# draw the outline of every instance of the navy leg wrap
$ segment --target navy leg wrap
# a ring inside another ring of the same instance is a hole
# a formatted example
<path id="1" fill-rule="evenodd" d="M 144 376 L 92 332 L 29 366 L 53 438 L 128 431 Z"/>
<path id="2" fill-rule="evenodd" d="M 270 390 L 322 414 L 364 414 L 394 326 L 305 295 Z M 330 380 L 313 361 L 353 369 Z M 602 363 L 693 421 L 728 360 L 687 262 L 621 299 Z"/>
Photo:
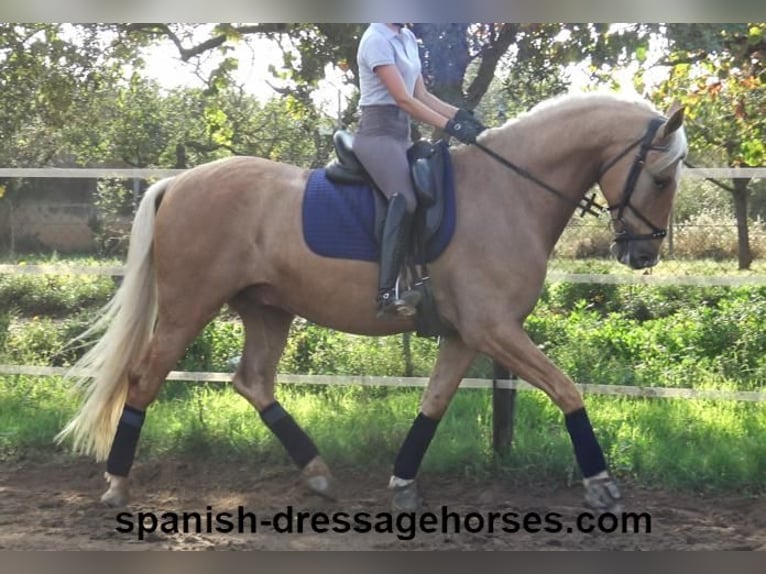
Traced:
<path id="1" fill-rule="evenodd" d="M 266 425 L 275 435 L 285 448 L 290 456 L 299 468 L 302 468 L 318 455 L 318 449 L 310 438 L 298 425 L 292 417 L 283 408 L 280 403 L 276 401 L 260 412 L 261 418 Z"/>
<path id="2" fill-rule="evenodd" d="M 427 449 L 436 431 L 439 421 L 429 418 L 420 412 L 415 419 L 411 428 L 401 447 L 394 464 L 394 476 L 404 479 L 414 479 L 416 476 L 421 463 Z"/>
<path id="3" fill-rule="evenodd" d="M 121 415 L 107 461 L 107 473 L 117 476 L 127 477 L 132 466 L 140 433 L 145 417 L 145 413 L 126 404 Z"/>
<path id="4" fill-rule="evenodd" d="M 577 461 L 584 478 L 588 478 L 606 470 L 606 464 L 602 450 L 596 438 L 587 414 L 584 407 L 565 415 L 566 426 L 572 441 Z"/>

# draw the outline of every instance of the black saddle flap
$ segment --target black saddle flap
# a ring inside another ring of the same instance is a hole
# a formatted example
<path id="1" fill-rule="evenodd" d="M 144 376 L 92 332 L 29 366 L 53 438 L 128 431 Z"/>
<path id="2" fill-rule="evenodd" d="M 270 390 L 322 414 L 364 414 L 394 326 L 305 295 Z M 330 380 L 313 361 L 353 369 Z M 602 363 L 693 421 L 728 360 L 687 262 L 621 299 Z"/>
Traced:
<path id="1" fill-rule="evenodd" d="M 428 164 L 428 160 L 424 158 L 419 158 L 411 165 L 412 178 L 419 204 L 425 207 L 433 205 L 435 198 L 435 184 L 433 174 Z"/>
<path id="2" fill-rule="evenodd" d="M 434 144 L 421 140 L 409 148 L 408 155 L 411 166 L 411 174 L 419 205 L 423 206 L 423 215 L 421 221 L 423 238 L 427 240 L 438 230 L 442 223 L 444 214 L 444 179 L 445 163 L 444 154 L 449 152 L 445 145 L 440 142 Z"/>

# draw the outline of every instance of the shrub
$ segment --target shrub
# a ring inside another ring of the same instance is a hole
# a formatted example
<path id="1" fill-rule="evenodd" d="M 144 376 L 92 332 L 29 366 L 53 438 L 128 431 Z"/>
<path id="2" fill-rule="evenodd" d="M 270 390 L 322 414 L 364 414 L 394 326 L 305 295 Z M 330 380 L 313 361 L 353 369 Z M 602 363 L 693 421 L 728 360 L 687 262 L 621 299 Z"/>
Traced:
<path id="1" fill-rule="evenodd" d="M 673 253 L 673 257 L 692 259 L 711 259 L 717 261 L 736 260 L 738 251 L 737 226 L 736 221 L 733 215 L 712 209 L 704 209 L 675 225 Z M 754 258 L 760 258 L 766 255 L 766 226 L 761 219 L 749 221 L 749 236 L 752 253 Z"/>
<path id="2" fill-rule="evenodd" d="M 553 255 L 560 258 L 581 259 L 606 258 L 610 257 L 610 249 L 613 239 L 613 233 L 607 224 L 601 223 L 586 222 L 576 218 L 571 220 L 554 249 Z"/>
<path id="3" fill-rule="evenodd" d="M 10 326 L 11 318 L 10 312 L 0 310 L 0 349 L 4 349 L 6 341 L 8 334 L 8 330 Z"/>
<path id="4" fill-rule="evenodd" d="M 61 363 L 58 354 L 64 342 L 59 324 L 47 317 L 34 317 L 29 320 L 19 320 L 11 321 L 3 348 L 4 360 L 16 364 L 57 365 Z"/>
<path id="5" fill-rule="evenodd" d="M 237 360 L 242 351 L 244 339 L 244 330 L 240 321 L 234 321 L 223 319 L 219 319 L 208 324 L 188 348 L 178 367 L 182 370 L 195 371 L 217 371 L 226 372 L 233 371 Z"/>
<path id="6" fill-rule="evenodd" d="M 0 275 L 0 308 L 12 309 L 21 316 L 64 316 L 88 307 L 99 307 L 105 304 L 115 291 L 115 284 L 109 277 L 80 275 L 52 275 Z"/>

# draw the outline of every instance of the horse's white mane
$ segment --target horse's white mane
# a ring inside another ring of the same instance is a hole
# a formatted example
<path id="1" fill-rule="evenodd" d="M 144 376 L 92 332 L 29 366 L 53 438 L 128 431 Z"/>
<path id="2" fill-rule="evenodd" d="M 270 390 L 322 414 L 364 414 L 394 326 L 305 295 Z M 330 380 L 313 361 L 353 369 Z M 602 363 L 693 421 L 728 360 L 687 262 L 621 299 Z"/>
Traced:
<path id="1" fill-rule="evenodd" d="M 590 109 L 594 107 L 613 107 L 629 105 L 646 112 L 647 116 L 659 116 L 663 115 L 648 101 L 636 95 L 620 94 L 613 92 L 596 92 L 569 93 L 550 98 L 539 103 L 530 109 L 507 121 L 501 126 L 487 131 L 488 141 L 492 138 L 493 134 L 516 125 L 531 122 L 545 122 L 554 114 L 577 114 L 586 108 Z M 687 141 L 683 127 L 674 133 L 669 144 L 667 152 L 654 168 L 659 171 L 671 164 L 686 153 Z"/>
<path id="2" fill-rule="evenodd" d="M 531 118 L 543 118 L 552 113 L 573 111 L 585 106 L 590 107 L 596 105 L 605 106 L 629 104 L 633 104 L 644 109 L 648 112 L 659 113 L 648 101 L 637 96 L 618 94 L 614 92 L 583 92 L 569 93 L 553 97 L 540 102 L 530 109 L 507 121 L 505 125 Z"/>

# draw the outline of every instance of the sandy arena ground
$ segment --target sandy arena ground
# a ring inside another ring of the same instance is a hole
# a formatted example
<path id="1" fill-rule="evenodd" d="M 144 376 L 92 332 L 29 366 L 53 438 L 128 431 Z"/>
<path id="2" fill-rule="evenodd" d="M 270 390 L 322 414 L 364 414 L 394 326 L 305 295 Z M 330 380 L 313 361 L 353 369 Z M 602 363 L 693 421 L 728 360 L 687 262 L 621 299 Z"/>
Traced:
<path id="1" fill-rule="evenodd" d="M 125 510 L 133 515 L 118 523 L 117 510 L 104 507 L 98 500 L 105 487 L 100 465 L 86 459 L 58 464 L 47 462 L 0 463 L 0 549 L 167 550 L 251 550 L 361 550 L 402 549 L 425 550 L 458 549 L 496 550 L 527 549 L 553 550 L 572 549 L 593 550 L 664 549 L 766 550 L 766 499 L 731 495 L 706 497 L 623 486 L 627 509 L 651 515 L 651 533 L 583 533 L 572 527 L 577 514 L 584 511 L 580 486 L 519 488 L 499 480 L 471 483 L 454 477 L 423 475 L 420 482 L 430 510 L 439 515 L 444 505 L 464 519 L 471 513 L 514 513 L 518 516 L 558 513 L 564 531 L 552 533 L 541 530 L 547 523 L 537 524 L 538 532 L 503 533 L 497 521 L 494 532 L 488 532 L 488 517 L 483 528 L 477 528 L 479 517 L 471 517 L 470 532 L 414 533 L 411 540 L 402 540 L 391 532 L 313 532 L 309 526 L 303 533 L 282 533 L 260 524 L 263 519 L 275 519 L 291 505 L 294 512 L 327 513 L 368 513 L 370 523 L 377 523 L 376 514 L 388 511 L 389 494 L 385 487 L 387 477 L 336 468 L 341 501 L 331 502 L 304 491 L 293 469 L 219 468 L 200 461 L 169 460 L 135 465 L 132 502 Z M 148 533 L 138 541 L 136 516 L 141 511 L 159 518 L 165 512 L 180 514 L 192 512 L 236 512 L 239 506 L 257 516 L 258 531 Z M 280 528 L 286 528 L 288 519 L 281 515 Z M 133 524 L 134 532 L 117 532 L 117 528 L 126 529 Z"/>

